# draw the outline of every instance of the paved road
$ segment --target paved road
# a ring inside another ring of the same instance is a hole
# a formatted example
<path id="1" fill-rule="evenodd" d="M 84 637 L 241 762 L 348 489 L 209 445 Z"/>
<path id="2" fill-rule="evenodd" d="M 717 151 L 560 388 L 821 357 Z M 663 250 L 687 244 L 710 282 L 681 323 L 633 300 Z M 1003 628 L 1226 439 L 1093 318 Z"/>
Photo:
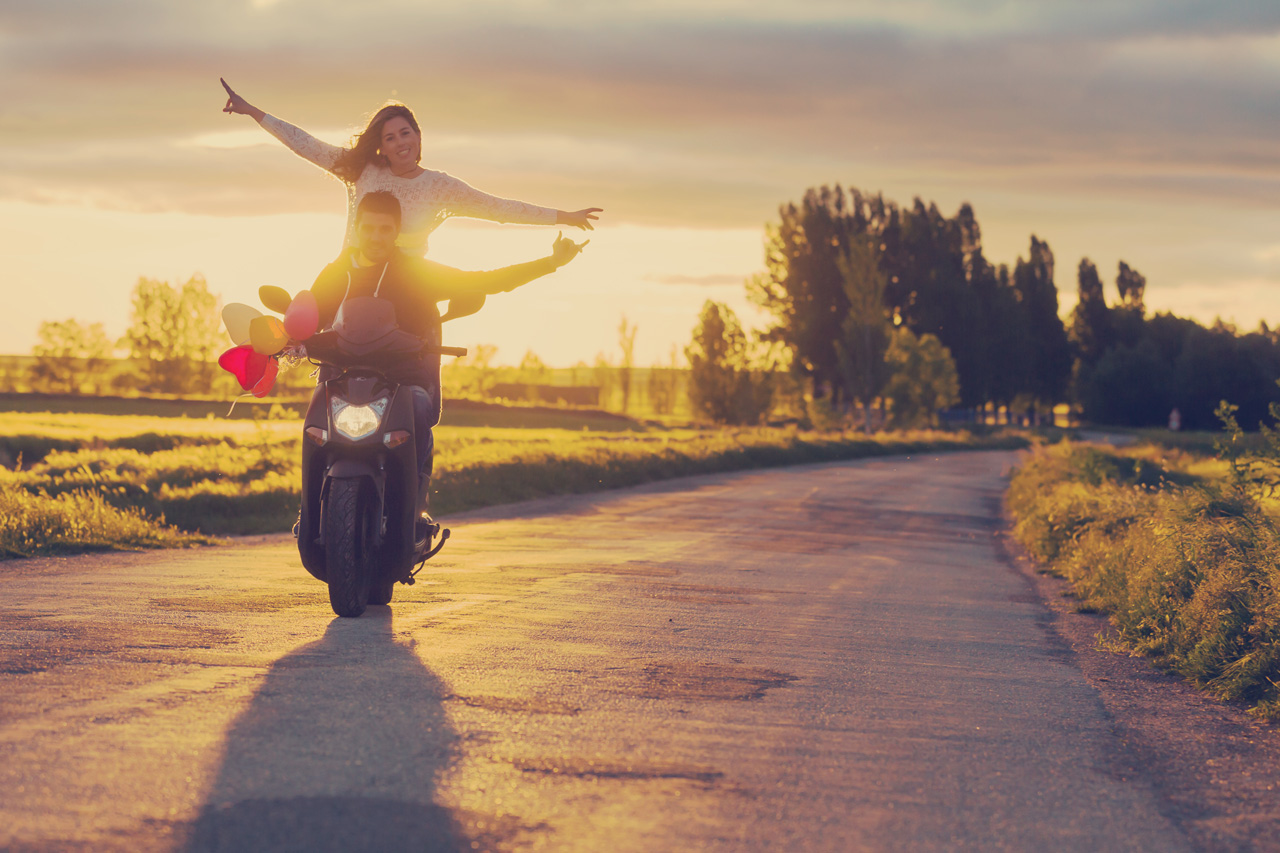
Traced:
<path id="1" fill-rule="evenodd" d="M 825 850 L 1185 850 L 1187 838 L 1163 816 L 1148 780 L 1132 772 L 1103 705 L 1046 624 L 1047 612 L 1024 579 L 1003 560 L 995 534 L 1007 453 L 968 453 L 933 458 L 891 459 L 712 477 L 474 514 L 454 522 L 455 537 L 428 579 L 357 621 L 332 618 L 323 589 L 300 570 L 291 542 L 277 537 L 225 548 L 0 565 L 0 848 L 11 850 Z"/>

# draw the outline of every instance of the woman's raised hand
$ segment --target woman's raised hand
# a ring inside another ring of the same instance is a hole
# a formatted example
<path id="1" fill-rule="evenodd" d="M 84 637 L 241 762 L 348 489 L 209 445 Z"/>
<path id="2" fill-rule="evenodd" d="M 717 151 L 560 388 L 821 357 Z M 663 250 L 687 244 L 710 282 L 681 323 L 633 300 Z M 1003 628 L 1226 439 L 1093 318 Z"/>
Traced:
<path id="1" fill-rule="evenodd" d="M 571 239 L 565 238 L 561 232 L 553 244 L 552 258 L 557 267 L 565 265 L 579 254 L 591 240 L 587 240 L 580 244 L 576 243 Z"/>
<path id="2" fill-rule="evenodd" d="M 221 83 L 228 95 L 228 99 L 222 111 L 229 114 L 239 114 L 248 115 L 257 121 L 261 121 L 265 113 L 247 102 L 246 100 L 233 91 L 223 78 L 219 78 Z"/>
<path id="3" fill-rule="evenodd" d="M 590 222 L 599 219 L 594 214 L 598 212 L 602 212 L 602 208 L 588 208 L 573 212 L 557 211 L 556 224 L 576 227 L 585 230 L 595 230 Z"/>

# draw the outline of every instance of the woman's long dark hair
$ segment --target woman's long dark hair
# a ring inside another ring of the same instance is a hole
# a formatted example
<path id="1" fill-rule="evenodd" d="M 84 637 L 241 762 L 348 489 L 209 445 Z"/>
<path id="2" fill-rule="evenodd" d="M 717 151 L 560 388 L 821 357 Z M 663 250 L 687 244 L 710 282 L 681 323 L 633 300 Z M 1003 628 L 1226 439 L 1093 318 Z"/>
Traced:
<path id="1" fill-rule="evenodd" d="M 346 150 L 332 170 L 334 174 L 348 183 L 354 183 L 367 165 L 372 162 L 388 166 L 385 156 L 379 153 L 383 125 L 390 119 L 396 117 L 404 118 L 420 136 L 421 130 L 412 112 L 407 106 L 397 103 L 388 103 L 378 110 L 369 121 L 364 131 L 356 136 L 351 147 Z"/>

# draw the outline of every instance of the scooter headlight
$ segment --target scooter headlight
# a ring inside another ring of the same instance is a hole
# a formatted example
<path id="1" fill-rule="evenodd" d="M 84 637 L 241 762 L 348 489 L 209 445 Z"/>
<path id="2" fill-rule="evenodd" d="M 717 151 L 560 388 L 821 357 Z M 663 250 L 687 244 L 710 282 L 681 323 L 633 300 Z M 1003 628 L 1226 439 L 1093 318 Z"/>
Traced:
<path id="1" fill-rule="evenodd" d="M 335 431 L 351 440 L 359 440 L 375 432 L 378 428 L 389 403 L 389 398 L 379 398 L 366 405 L 355 405 L 335 396 L 331 401 L 333 423 Z"/>

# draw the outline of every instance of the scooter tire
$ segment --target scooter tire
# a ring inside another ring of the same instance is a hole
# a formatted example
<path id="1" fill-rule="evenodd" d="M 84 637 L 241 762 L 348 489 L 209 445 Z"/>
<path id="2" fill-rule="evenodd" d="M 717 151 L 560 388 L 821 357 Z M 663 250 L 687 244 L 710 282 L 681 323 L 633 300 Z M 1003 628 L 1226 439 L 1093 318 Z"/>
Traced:
<path id="1" fill-rule="evenodd" d="M 367 601 L 368 605 L 386 605 L 391 603 L 393 597 L 395 582 L 379 585 L 371 585 Z"/>
<path id="2" fill-rule="evenodd" d="M 361 495 L 361 481 L 353 479 L 336 479 L 330 482 L 324 515 L 324 541 L 330 603 L 335 614 L 342 617 L 358 617 L 364 612 L 369 595 L 368 560 Z"/>

